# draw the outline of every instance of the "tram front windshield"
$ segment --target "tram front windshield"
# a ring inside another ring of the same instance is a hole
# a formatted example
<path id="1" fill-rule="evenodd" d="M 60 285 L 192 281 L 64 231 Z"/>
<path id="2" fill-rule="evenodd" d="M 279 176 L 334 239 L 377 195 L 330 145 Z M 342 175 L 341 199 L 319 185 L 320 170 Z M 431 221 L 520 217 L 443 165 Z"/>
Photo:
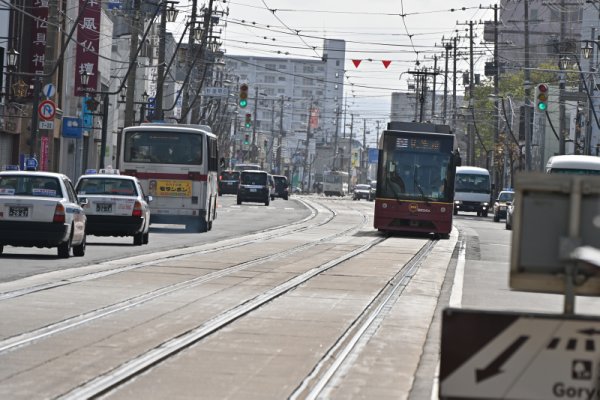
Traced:
<path id="1" fill-rule="evenodd" d="M 378 196 L 392 198 L 412 200 L 451 201 L 451 185 L 448 185 L 448 169 L 452 154 L 398 151 L 394 151 L 384 155 L 383 161 L 384 165 L 383 175 Z"/>

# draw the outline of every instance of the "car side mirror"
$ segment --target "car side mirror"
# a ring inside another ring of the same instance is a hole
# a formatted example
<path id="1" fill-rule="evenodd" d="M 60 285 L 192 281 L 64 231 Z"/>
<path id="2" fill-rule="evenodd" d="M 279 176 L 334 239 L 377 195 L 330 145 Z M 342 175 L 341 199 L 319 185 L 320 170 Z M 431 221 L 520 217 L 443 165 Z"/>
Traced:
<path id="1" fill-rule="evenodd" d="M 153 200 L 153 196 L 151 195 L 147 195 L 146 197 L 146 201 L 148 202 L 152 202 Z"/>
<path id="2" fill-rule="evenodd" d="M 83 206 L 83 205 L 87 205 L 88 203 L 88 199 L 84 197 L 80 198 L 79 199 L 79 204 Z"/>

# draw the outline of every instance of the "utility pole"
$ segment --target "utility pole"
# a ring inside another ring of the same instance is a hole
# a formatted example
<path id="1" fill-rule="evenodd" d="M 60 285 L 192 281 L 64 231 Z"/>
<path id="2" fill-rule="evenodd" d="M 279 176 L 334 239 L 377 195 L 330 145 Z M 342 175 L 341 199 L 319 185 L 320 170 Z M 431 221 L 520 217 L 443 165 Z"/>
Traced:
<path id="1" fill-rule="evenodd" d="M 336 124 L 334 136 L 333 155 L 333 161 L 331 170 L 336 171 L 336 165 L 338 149 L 338 132 L 339 128 L 340 112 L 339 107 L 340 106 L 336 107 Z"/>
<path id="2" fill-rule="evenodd" d="M 140 6 L 141 0 L 134 0 L 133 11 L 134 14 L 132 19 L 130 45 L 129 57 L 130 73 L 127 78 L 127 85 L 125 109 L 124 127 L 134 126 L 134 116 L 135 118 L 134 106 L 135 88 L 137 72 L 137 51 L 139 39 L 138 37 L 141 30 L 140 27 L 143 21 L 140 10 Z"/>
<path id="3" fill-rule="evenodd" d="M 494 199 L 499 190 L 498 184 L 500 180 L 498 170 L 496 166 L 496 154 L 497 146 L 499 146 L 499 98 L 498 100 L 499 92 L 499 68 L 498 45 L 498 5 L 494 3 L 494 82 L 494 104 L 495 108 L 494 117 L 494 127 L 493 146 L 491 159 L 491 163 L 493 170 L 493 175 L 494 183 L 496 186 L 494 195 Z M 505 165 L 503 165 L 504 170 Z"/>
<path id="4" fill-rule="evenodd" d="M 564 99 L 565 95 L 565 83 L 566 77 L 563 68 L 563 64 L 560 59 L 564 54 L 565 45 L 564 47 L 566 28 L 566 21 L 565 0 L 561 0 L 560 13 L 561 20 L 560 29 L 559 66 L 560 71 L 559 84 L 559 154 L 563 155 L 566 154 L 565 141 L 565 131 L 566 127 L 565 120 L 565 103 Z"/>
<path id="5" fill-rule="evenodd" d="M 46 30 L 46 45 L 44 57 L 45 61 L 44 66 L 44 83 L 54 83 L 52 74 L 53 66 L 57 63 L 58 49 L 58 44 L 61 40 L 57 40 L 57 28 L 59 24 L 58 14 L 59 16 L 58 3 L 52 1 L 48 3 L 48 22 Z M 43 158 L 44 153 L 48 155 L 53 154 L 53 145 L 54 141 L 50 140 L 48 131 L 44 129 L 40 139 L 40 149 L 38 158 L 40 170 L 53 170 L 52 166 L 48 162 L 48 158 Z M 39 94 L 42 90 L 39 84 L 39 78 L 34 78 L 34 90 L 38 91 L 33 97 L 39 99 Z M 32 124 L 38 125 L 37 116 L 38 108 L 35 104 L 32 108 L 32 116 L 37 118 L 32 118 Z M 32 131 L 39 131 L 37 126 L 32 126 Z M 57 161 L 52 158 L 52 164 L 57 167 Z M 37 143 L 33 143 L 30 145 L 37 147 Z M 79 171 L 76 171 L 75 177 L 79 175 Z M 37 141 L 37 137 L 30 139 Z"/>
<path id="6" fill-rule="evenodd" d="M 155 97 L 154 114 L 154 118 L 160 121 L 164 121 L 163 96 L 163 92 L 165 69 L 165 46 L 166 38 L 167 2 L 164 2 L 161 6 L 161 16 L 159 30 L 158 66 L 157 69 L 157 85 Z"/>
<path id="7" fill-rule="evenodd" d="M 453 89 L 452 106 L 453 110 L 452 115 L 452 127 L 455 131 L 456 123 L 457 107 L 456 109 L 457 101 L 457 45 L 457 37 L 453 37 Z"/>
<path id="8" fill-rule="evenodd" d="M 186 55 L 186 62 L 188 70 L 188 74 L 192 75 L 192 69 L 194 66 L 194 57 L 192 56 L 195 45 L 195 35 L 197 12 L 197 0 L 192 0 L 192 6 L 190 20 L 190 29 L 188 39 L 188 45 Z M 181 112 L 181 116 L 186 116 L 186 119 L 189 114 L 188 110 L 189 106 L 190 88 L 183 85 L 181 89 L 183 91 Z"/>
<path id="9" fill-rule="evenodd" d="M 309 164 L 309 145 L 311 134 L 310 129 L 311 119 L 311 115 L 313 104 L 313 99 L 311 96 L 311 100 L 309 104 L 308 111 L 308 116 L 306 133 L 305 148 L 304 164 L 302 178 L 302 183 L 303 191 L 310 191 L 310 173 L 308 170 Z M 304 182 L 307 182 L 308 187 L 304 189 Z M 307 171 L 308 173 L 308 181 L 306 178 Z"/>
<path id="10" fill-rule="evenodd" d="M 434 73 L 433 77 L 432 98 L 432 109 L 431 107 L 432 112 L 431 117 L 431 121 L 434 122 L 435 117 L 435 113 L 436 93 L 436 88 L 437 68 L 437 55 L 434 55 L 434 64 L 433 71 Z"/>
<path id="11" fill-rule="evenodd" d="M 257 162 L 257 152 L 256 139 L 257 141 L 256 134 L 257 117 L 258 101 L 258 95 L 259 91 L 258 86 L 255 86 L 254 107 L 253 113 L 252 128 L 251 151 L 251 158 L 252 162 Z"/>
<path id="12" fill-rule="evenodd" d="M 277 170 L 278 174 L 283 174 L 283 169 L 281 165 L 282 150 L 283 136 L 283 121 L 284 101 L 284 97 L 282 94 L 281 99 L 280 117 L 279 126 L 278 144 L 277 151 Z"/>
<path id="13" fill-rule="evenodd" d="M 525 81 L 524 84 L 525 94 L 524 103 L 525 107 L 524 112 L 525 119 L 524 123 L 525 143 L 525 157 L 526 171 L 531 171 L 531 123 L 530 125 L 531 117 L 530 101 L 531 89 L 530 70 L 529 23 L 529 0 L 523 0 L 524 10 L 524 32 L 525 36 L 524 45 L 525 54 L 524 61 L 524 77 Z"/>
<path id="14" fill-rule="evenodd" d="M 367 122 L 366 118 L 363 118 L 363 148 L 361 152 L 360 164 L 361 166 L 361 178 L 363 183 L 366 183 L 367 169 L 367 161 L 366 154 L 365 154 L 367 149 L 366 138 L 366 122 Z"/>
<path id="15" fill-rule="evenodd" d="M 428 75 L 433 75 L 433 76 L 437 75 L 437 71 L 429 72 L 425 68 L 420 71 L 408 71 L 409 74 L 415 75 L 415 80 L 421 84 L 416 86 L 421 86 L 420 93 L 418 88 L 416 94 L 417 100 L 417 104 L 420 105 L 420 109 L 418 121 L 423 123 L 424 115 L 424 105 L 426 102 L 426 92 L 427 86 L 426 84 Z M 415 113 L 415 120 L 417 119 Z"/>
<path id="16" fill-rule="evenodd" d="M 444 80 L 443 115 L 443 124 L 446 124 L 447 118 L 447 112 L 448 78 L 448 70 L 449 56 L 449 52 L 452 48 L 451 44 L 447 42 L 444 47 L 445 47 L 445 61 Z"/>
<path id="17" fill-rule="evenodd" d="M 353 131 L 353 122 L 354 114 L 351 114 L 350 136 L 349 139 L 349 148 L 348 169 L 348 189 L 350 190 L 352 174 L 352 151 Z"/>
<path id="18" fill-rule="evenodd" d="M 471 123 L 468 126 L 468 165 L 474 165 L 475 161 L 475 154 L 474 147 L 475 143 L 474 136 L 475 136 L 474 129 L 474 100 L 473 96 L 474 88 L 474 66 L 473 43 L 473 21 L 469 21 L 469 61 L 470 65 L 469 76 L 469 118 L 471 119 Z"/>

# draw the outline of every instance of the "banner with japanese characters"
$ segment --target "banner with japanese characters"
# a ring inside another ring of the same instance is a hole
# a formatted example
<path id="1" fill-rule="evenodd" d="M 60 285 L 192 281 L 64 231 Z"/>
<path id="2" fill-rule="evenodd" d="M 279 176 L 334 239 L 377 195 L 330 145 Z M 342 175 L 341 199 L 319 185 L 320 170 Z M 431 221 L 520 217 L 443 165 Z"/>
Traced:
<path id="1" fill-rule="evenodd" d="M 30 67 L 29 73 L 40 74 L 40 75 L 44 73 L 45 56 L 47 40 L 47 26 L 49 11 L 49 0 L 34 0 L 31 12 L 34 18 L 31 26 L 33 43 L 31 49 L 31 57 L 29 65 Z"/>
<path id="2" fill-rule="evenodd" d="M 86 88 L 93 91 L 97 89 L 98 71 L 98 57 L 100 37 L 101 0 L 79 0 L 79 10 L 84 9 L 77 26 L 77 39 L 76 58 L 74 80 L 75 96 L 84 96 L 85 92 L 84 88 L 81 83 L 81 75 L 85 72 L 90 77 Z"/>

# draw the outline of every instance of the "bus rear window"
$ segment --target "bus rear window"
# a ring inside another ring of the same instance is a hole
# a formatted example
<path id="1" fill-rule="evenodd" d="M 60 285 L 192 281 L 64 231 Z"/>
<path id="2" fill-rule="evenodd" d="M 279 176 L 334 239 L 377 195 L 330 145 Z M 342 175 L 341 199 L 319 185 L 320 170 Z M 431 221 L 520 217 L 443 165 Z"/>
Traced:
<path id="1" fill-rule="evenodd" d="M 181 132 L 136 131 L 126 133 L 124 151 L 124 162 L 176 164 L 184 164 L 201 165 L 203 151 L 202 136 L 193 133 Z"/>

